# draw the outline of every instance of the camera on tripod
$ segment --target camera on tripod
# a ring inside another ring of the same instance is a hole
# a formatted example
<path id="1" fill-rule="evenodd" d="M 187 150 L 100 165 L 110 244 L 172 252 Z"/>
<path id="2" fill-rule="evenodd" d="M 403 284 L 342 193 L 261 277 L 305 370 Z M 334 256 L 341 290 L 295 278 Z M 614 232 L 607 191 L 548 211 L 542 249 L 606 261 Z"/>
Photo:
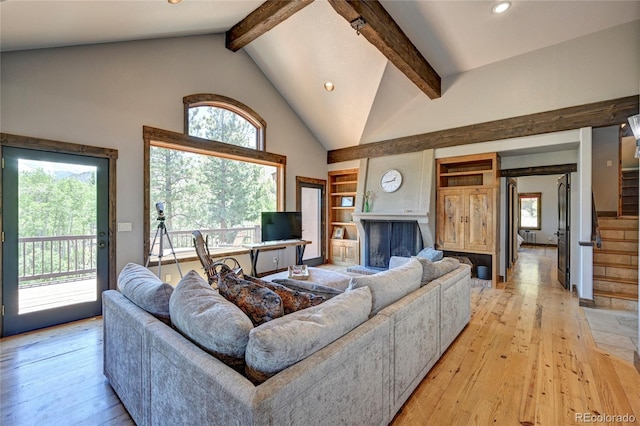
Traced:
<path id="1" fill-rule="evenodd" d="M 158 220 L 163 221 L 165 220 L 164 207 L 164 203 L 160 202 L 159 202 L 155 204 L 155 206 L 158 214 L 157 219 Z"/>

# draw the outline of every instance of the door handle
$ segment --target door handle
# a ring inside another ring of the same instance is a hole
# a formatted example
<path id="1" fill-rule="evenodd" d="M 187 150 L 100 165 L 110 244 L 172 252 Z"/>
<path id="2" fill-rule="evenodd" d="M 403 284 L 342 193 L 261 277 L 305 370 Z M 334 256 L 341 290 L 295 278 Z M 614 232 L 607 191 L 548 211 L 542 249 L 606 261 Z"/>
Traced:
<path id="1" fill-rule="evenodd" d="M 102 241 L 102 240 L 98 242 L 98 248 L 105 248 L 106 246 L 106 245 L 105 241 Z"/>

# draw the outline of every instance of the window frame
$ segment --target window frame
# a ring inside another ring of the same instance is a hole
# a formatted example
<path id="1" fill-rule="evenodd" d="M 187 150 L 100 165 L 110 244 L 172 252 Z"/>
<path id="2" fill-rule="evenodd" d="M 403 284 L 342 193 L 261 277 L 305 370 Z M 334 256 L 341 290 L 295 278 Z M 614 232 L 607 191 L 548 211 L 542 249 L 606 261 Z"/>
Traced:
<path id="1" fill-rule="evenodd" d="M 185 135 L 189 135 L 189 112 L 190 108 L 206 106 L 221 108 L 228 110 L 239 115 L 256 127 L 256 146 L 255 150 L 262 151 L 266 151 L 266 130 L 267 124 L 265 120 L 251 108 L 244 104 L 234 99 L 222 95 L 212 94 L 196 94 L 183 97 L 184 119 L 183 131 Z"/>
<path id="2" fill-rule="evenodd" d="M 536 192 L 534 193 L 518 193 L 518 221 L 519 229 L 526 230 L 541 230 L 542 214 L 542 192 Z M 522 223 L 522 199 L 524 198 L 528 199 L 532 198 L 536 198 L 538 206 L 537 226 L 533 227 L 523 226 Z"/>
<path id="3" fill-rule="evenodd" d="M 144 193 L 143 224 L 144 258 L 145 264 L 155 264 L 148 261 L 151 243 L 150 210 L 152 204 L 150 198 L 150 150 L 152 146 L 191 152 L 204 155 L 212 155 L 222 158 L 243 161 L 276 167 L 276 207 L 278 211 L 283 211 L 285 206 L 286 156 L 267 152 L 266 147 L 266 121 L 250 107 L 234 99 L 222 95 L 201 93 L 183 97 L 183 134 L 143 125 L 144 154 L 143 187 Z M 210 106 L 226 109 L 241 116 L 256 127 L 256 148 L 251 148 L 189 135 L 189 111 L 191 107 Z M 216 252 L 216 256 L 248 253 L 248 249 L 230 249 L 224 252 Z M 196 252 L 177 256 L 183 260 L 197 260 Z M 169 259 L 164 262 L 170 263 L 174 259 Z"/>

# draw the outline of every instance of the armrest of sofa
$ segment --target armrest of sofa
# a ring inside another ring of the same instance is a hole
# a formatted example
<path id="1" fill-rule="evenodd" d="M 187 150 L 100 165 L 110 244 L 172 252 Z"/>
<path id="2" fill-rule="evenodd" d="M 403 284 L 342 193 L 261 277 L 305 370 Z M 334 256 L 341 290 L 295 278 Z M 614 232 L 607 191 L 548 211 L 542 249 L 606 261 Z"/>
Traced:
<path id="1" fill-rule="evenodd" d="M 470 320 L 470 311 L 471 297 L 470 284 L 471 266 L 464 264 L 460 264 L 460 266 L 454 270 L 433 281 L 440 285 L 441 312 L 440 331 L 440 336 L 441 354 L 445 352 L 446 350 Z"/>
<path id="2" fill-rule="evenodd" d="M 102 293 L 104 351 L 103 372 L 131 416 L 138 425 L 148 425 L 147 420 L 149 408 L 148 400 L 145 396 L 148 392 L 148 385 L 147 381 L 149 370 L 147 351 L 147 342 L 145 330 L 149 325 L 160 322 L 159 320 L 130 301 L 117 290 L 108 290 Z"/>
<path id="3" fill-rule="evenodd" d="M 441 353 L 440 348 L 440 284 L 433 281 L 411 293 L 380 311 L 377 315 L 390 317 L 391 321 L 390 365 L 391 373 L 390 399 L 392 416 L 399 410 L 439 358 Z"/>

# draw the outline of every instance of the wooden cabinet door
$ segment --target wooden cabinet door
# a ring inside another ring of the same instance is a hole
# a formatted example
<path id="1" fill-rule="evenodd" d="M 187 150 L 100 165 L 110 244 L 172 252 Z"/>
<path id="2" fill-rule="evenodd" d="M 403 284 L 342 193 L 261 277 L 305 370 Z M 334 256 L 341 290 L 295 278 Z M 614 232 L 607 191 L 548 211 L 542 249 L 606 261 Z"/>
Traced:
<path id="1" fill-rule="evenodd" d="M 336 263 L 340 263 L 344 262 L 344 246 L 339 242 L 335 241 L 331 241 L 330 246 L 330 252 L 331 262 L 335 264 Z"/>
<path id="2" fill-rule="evenodd" d="M 359 264 L 359 249 L 358 242 L 353 242 L 349 241 L 351 242 L 345 243 L 344 250 L 344 259 L 345 263 L 352 264 Z"/>
<path id="3" fill-rule="evenodd" d="M 465 206 L 464 191 L 460 189 L 440 189 L 438 195 L 438 200 L 437 209 L 438 213 L 437 222 L 438 248 L 442 250 L 464 250 Z"/>
<path id="4" fill-rule="evenodd" d="M 466 191 L 465 216 L 465 233 L 464 237 L 465 245 L 465 249 L 470 250 L 490 252 L 493 247 L 493 232 L 494 228 L 493 217 L 493 204 L 494 188 L 482 188 L 480 189 L 471 189 Z"/>

